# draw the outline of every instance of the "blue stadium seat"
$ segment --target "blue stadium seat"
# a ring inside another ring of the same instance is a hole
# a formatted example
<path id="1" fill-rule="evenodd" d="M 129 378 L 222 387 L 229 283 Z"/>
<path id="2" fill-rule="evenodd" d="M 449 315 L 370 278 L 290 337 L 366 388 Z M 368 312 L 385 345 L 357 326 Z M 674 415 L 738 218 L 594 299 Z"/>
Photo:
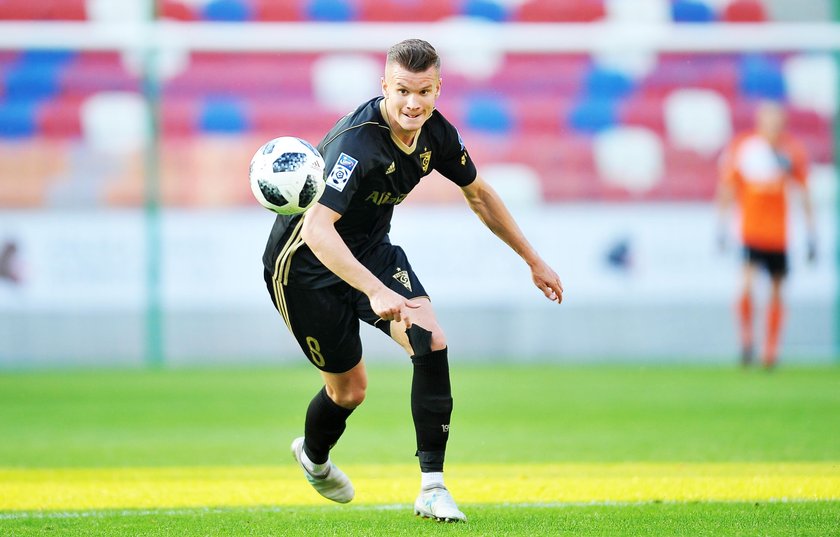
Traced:
<path id="1" fill-rule="evenodd" d="M 471 129 L 484 132 L 501 134 L 509 132 L 513 127 L 513 119 L 511 110 L 509 104 L 504 100 L 496 96 L 489 95 L 472 97 L 468 100 L 465 116 L 466 126 Z"/>
<path id="2" fill-rule="evenodd" d="M 709 5 L 701 1 L 695 0 L 677 0 L 672 3 L 671 10 L 672 20 L 676 22 L 697 23 L 713 22 L 716 18 L 714 11 Z"/>
<path id="3" fill-rule="evenodd" d="M 75 58 L 76 53 L 62 50 L 46 51 L 28 51 L 20 55 L 15 62 L 8 67 L 5 78 L 6 95 L 11 98 L 22 99 L 34 99 L 49 98 L 58 94 L 60 87 L 60 76 L 66 65 Z"/>
<path id="4" fill-rule="evenodd" d="M 29 137 L 35 134 L 36 130 L 36 106 L 34 102 L 29 100 L 13 100 L 0 103 L 0 138 L 16 138 Z"/>
<path id="5" fill-rule="evenodd" d="M 779 61 L 767 56 L 757 54 L 753 55 L 745 55 L 740 62 L 740 73 L 739 88 L 742 94 L 751 98 L 763 98 L 777 100 L 784 100 L 786 95 L 784 78 Z"/>
<path id="6" fill-rule="evenodd" d="M 628 75 L 617 71 L 597 66 L 592 66 L 587 73 L 585 79 L 585 92 L 589 97 L 597 99 L 607 99 L 624 97 L 630 94 L 635 90 L 636 84 Z"/>
<path id="7" fill-rule="evenodd" d="M 461 13 L 466 16 L 479 18 L 496 22 L 503 22 L 509 20 L 509 13 L 505 6 L 494 0 L 466 0 L 462 7 Z"/>
<path id="8" fill-rule="evenodd" d="M 307 5 L 305 10 L 307 18 L 314 21 L 335 22 L 340 22 L 352 20 L 356 19 L 356 13 L 353 5 L 346 0 L 311 0 Z"/>
<path id="9" fill-rule="evenodd" d="M 249 4 L 242 0 L 215 0 L 205 5 L 202 11 L 202 18 L 209 21 L 224 22 L 241 22 L 251 20 L 253 16 L 252 10 Z"/>
<path id="10" fill-rule="evenodd" d="M 617 100 L 610 99 L 584 98 L 569 110 L 568 123 L 572 129 L 582 133 L 593 134 L 617 124 L 618 120 L 617 105 Z"/>
<path id="11" fill-rule="evenodd" d="M 229 97 L 209 97 L 203 103 L 199 118 L 199 129 L 204 132 L 211 133 L 240 133 L 250 130 L 250 124 L 245 105 L 240 99 Z"/>

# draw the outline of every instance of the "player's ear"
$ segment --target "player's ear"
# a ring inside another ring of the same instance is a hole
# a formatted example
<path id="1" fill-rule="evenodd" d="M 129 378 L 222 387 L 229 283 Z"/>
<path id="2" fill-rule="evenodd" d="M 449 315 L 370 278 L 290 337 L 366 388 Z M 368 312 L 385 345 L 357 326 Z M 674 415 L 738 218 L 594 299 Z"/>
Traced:
<path id="1" fill-rule="evenodd" d="M 439 77 L 437 83 L 435 94 L 436 99 L 438 97 L 439 97 L 441 92 L 442 78 Z"/>
<path id="2" fill-rule="evenodd" d="M 387 83 L 384 77 L 381 77 L 381 87 L 383 95 L 383 96 L 387 96 Z"/>

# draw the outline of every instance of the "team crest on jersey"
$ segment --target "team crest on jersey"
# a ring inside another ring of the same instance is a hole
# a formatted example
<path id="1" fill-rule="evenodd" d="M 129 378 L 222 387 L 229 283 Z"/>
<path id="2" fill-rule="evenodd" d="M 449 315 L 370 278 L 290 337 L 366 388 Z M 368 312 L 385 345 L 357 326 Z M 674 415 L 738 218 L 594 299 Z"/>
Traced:
<path id="1" fill-rule="evenodd" d="M 419 155 L 421 162 L 422 169 L 424 173 L 428 171 L 429 166 L 432 153 L 431 151 L 427 151 Z"/>
<path id="2" fill-rule="evenodd" d="M 393 276 L 393 278 L 403 285 L 407 290 L 412 291 L 412 288 L 409 276 L 407 270 L 402 270 L 397 266 L 397 272 Z"/>
<path id="3" fill-rule="evenodd" d="M 336 162 L 326 180 L 327 185 L 341 192 L 345 187 L 349 181 L 351 175 L 358 163 L 358 160 L 342 152 Z"/>

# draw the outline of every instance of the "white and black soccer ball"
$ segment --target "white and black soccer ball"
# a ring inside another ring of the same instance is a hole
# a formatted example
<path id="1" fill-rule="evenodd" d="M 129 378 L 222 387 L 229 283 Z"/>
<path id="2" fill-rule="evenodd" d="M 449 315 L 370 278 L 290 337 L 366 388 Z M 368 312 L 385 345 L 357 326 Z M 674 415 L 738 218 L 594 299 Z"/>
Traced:
<path id="1" fill-rule="evenodd" d="M 294 137 L 287 136 L 273 139 L 266 143 L 257 150 L 250 163 L 249 176 L 252 191 L 257 200 L 263 207 L 282 215 L 292 215 L 302 213 L 315 204 L 324 191 L 325 185 L 324 171 L 325 165 L 322 157 L 316 148 L 304 140 Z"/>

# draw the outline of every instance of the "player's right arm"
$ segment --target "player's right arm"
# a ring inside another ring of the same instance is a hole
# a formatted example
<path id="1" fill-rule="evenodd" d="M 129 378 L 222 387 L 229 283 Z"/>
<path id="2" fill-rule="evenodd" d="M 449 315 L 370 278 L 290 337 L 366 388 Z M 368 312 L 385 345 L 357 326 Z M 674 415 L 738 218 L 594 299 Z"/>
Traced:
<path id="1" fill-rule="evenodd" d="M 735 145 L 733 142 L 724 152 L 721 156 L 719 164 L 719 179 L 717 184 L 716 197 L 716 203 L 718 215 L 718 222 L 717 237 L 718 247 L 722 250 L 726 249 L 728 241 L 728 223 L 730 216 L 736 197 L 736 174 L 737 172 L 734 161 L 734 155 Z"/>
<path id="2" fill-rule="evenodd" d="M 407 328 L 411 327 L 410 310 L 420 306 L 406 299 L 386 286 L 357 260 L 336 230 L 334 225 L 342 215 L 320 203 L 316 203 L 305 215 L 302 230 L 302 238 L 313 253 L 326 267 L 350 285 L 368 296 L 373 310 L 383 320 L 404 322 Z"/>

